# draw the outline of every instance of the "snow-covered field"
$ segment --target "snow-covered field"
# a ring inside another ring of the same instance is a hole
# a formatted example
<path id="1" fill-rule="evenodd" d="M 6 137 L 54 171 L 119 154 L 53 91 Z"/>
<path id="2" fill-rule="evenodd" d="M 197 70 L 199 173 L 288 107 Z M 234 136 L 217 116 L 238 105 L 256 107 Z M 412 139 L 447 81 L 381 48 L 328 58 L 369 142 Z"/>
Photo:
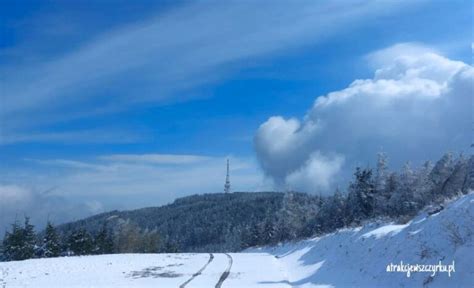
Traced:
<path id="1" fill-rule="evenodd" d="M 30 260 L 4 263 L 0 263 L 0 287 L 36 287 L 40 288 L 65 287 L 188 287 L 218 287 L 218 282 L 224 287 L 259 287 L 260 283 L 282 282 L 264 286 L 269 288 L 278 287 L 289 287 L 284 282 L 288 277 L 276 258 L 268 254 L 252 253 L 236 253 L 224 254 L 218 253 L 208 254 L 203 253 L 199 254 L 129 254 L 89 256 Z"/>
<path id="2" fill-rule="evenodd" d="M 448 205 L 442 212 L 429 216 L 423 213 L 405 225 L 387 224 L 371 224 L 361 228 L 347 229 L 319 238 L 273 247 L 250 249 L 243 253 L 215 254 L 131 254 L 37 259 L 22 261 L 0 263 L 0 287 L 195 287 L 361 287 L 464 287 L 474 287 L 474 195 L 470 194 Z M 406 273 L 386 272 L 389 263 L 400 264 L 400 260 L 408 264 L 449 264 L 456 263 L 450 278 L 447 273 L 438 272 L 433 278 L 428 272 L 413 273 L 408 278 Z"/>

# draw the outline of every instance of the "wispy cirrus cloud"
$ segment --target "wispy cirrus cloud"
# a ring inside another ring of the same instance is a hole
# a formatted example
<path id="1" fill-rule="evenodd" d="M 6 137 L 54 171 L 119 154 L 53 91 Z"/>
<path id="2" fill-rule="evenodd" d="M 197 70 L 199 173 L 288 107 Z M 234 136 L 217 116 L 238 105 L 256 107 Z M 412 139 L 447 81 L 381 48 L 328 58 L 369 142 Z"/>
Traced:
<path id="1" fill-rule="evenodd" d="M 190 164 L 197 163 L 212 159 L 211 157 L 194 155 L 186 155 L 164 154 L 115 154 L 111 155 L 101 156 L 100 159 L 117 162 L 136 163 L 164 164 Z"/>
<path id="2" fill-rule="evenodd" d="M 4 145 L 20 143 L 42 143 L 46 142 L 51 143 L 97 143 L 133 143 L 145 141 L 147 138 L 145 134 L 132 131 L 112 129 L 90 129 L 88 130 L 79 130 L 55 132 L 39 132 L 2 133 L 0 132 L 0 145 Z"/>
<path id="3" fill-rule="evenodd" d="M 3 120 L 3 135 L 11 141 L 27 141 L 29 137 L 6 137 L 19 128 L 86 115 L 99 106 L 102 113 L 127 109 L 134 105 L 145 102 L 160 103 L 183 100 L 189 97 L 184 91 L 222 78 L 237 68 L 252 65 L 254 59 L 270 56 L 289 49 L 315 43 L 338 33 L 342 28 L 353 27 L 364 22 L 367 18 L 385 13 L 403 5 L 403 1 L 389 1 L 382 4 L 377 1 L 333 2 L 324 3 L 314 1 L 292 2 L 248 2 L 237 1 L 225 3 L 200 2 L 182 5 L 156 17 L 123 27 L 102 35 L 76 49 L 56 58 L 17 66 L 11 64 L 0 71 L 3 79 L 3 100 L 0 116 Z M 35 139 L 55 139 L 44 135 Z"/>

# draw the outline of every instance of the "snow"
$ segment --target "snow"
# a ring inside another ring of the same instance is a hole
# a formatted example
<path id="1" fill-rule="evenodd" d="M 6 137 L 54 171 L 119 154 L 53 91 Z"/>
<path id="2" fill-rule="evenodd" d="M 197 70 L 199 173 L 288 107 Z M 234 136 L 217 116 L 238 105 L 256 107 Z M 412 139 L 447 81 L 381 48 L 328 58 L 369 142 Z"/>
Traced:
<path id="1" fill-rule="evenodd" d="M 0 287 L 30 287 L 41 288 L 70 287 L 74 288 L 99 287 L 178 287 L 188 280 L 209 261 L 209 254 L 205 253 L 194 254 L 185 253 L 181 254 L 126 254 L 38 259 L 0 263 Z M 233 261 L 229 276 L 224 281 L 222 287 L 260 287 L 263 283 L 270 288 L 290 287 L 286 282 L 286 273 L 278 260 L 271 255 L 264 253 L 230 253 Z M 200 275 L 191 280 L 185 287 L 193 288 L 202 287 L 214 287 L 229 264 L 228 257 L 224 254 L 218 253 Z"/>
<path id="2" fill-rule="evenodd" d="M 429 216 L 424 212 L 408 223 L 403 225 L 397 225 L 392 223 L 384 224 L 369 224 L 365 226 L 351 229 L 343 229 L 331 234 L 318 238 L 272 247 L 267 247 L 246 250 L 248 252 L 269 253 L 276 256 L 286 269 L 289 276 L 289 284 L 293 287 L 348 287 L 423 287 L 423 283 L 427 283 L 426 287 L 474 287 L 474 194 L 469 194 L 451 203 L 436 215 Z M 400 265 L 400 260 L 407 264 L 438 264 L 440 260 L 445 265 L 455 263 L 455 270 L 450 277 L 445 273 L 438 272 L 431 280 L 429 272 L 415 272 L 408 278 L 405 273 L 387 272 L 386 267 L 391 263 Z M 454 233 L 459 235 L 460 242 L 452 239 Z"/>
<path id="3" fill-rule="evenodd" d="M 0 263 L 0 287 L 36 287 L 40 288 L 73 287 L 177 287 L 186 283 L 185 287 L 215 287 L 218 282 L 224 287 L 248 288 L 259 287 L 280 288 L 297 287 L 422 287 L 425 282 L 427 287 L 474 287 L 474 226 L 474 193 L 465 196 L 450 204 L 435 216 L 422 213 L 406 224 L 401 225 L 393 223 L 371 223 L 361 227 L 343 229 L 325 236 L 276 246 L 249 249 L 241 253 L 210 253 L 154 254 L 129 254 L 52 258 Z M 450 264 L 455 261 L 455 269 L 450 278 L 447 273 L 438 272 L 432 279 L 428 272 L 413 272 L 408 278 L 406 273 L 387 272 L 387 265 L 401 262 L 410 264 Z"/>
<path id="4" fill-rule="evenodd" d="M 177 287 L 191 274 L 195 272 L 195 267 L 203 266 L 208 259 L 207 254 L 163 254 L 159 255 L 147 254 L 124 254 L 120 255 L 108 255 L 54 258 L 46 259 L 35 259 L 23 261 L 0 263 L 0 269 L 3 273 L 3 281 L 7 287 L 105 287 L 156 287 L 157 278 L 163 287 Z"/>
<path id="5" fill-rule="evenodd" d="M 399 225 L 389 224 L 368 232 L 361 236 L 361 237 L 368 238 L 372 236 L 373 236 L 377 239 L 389 235 L 396 235 L 409 225 L 409 223 L 404 225 Z"/>

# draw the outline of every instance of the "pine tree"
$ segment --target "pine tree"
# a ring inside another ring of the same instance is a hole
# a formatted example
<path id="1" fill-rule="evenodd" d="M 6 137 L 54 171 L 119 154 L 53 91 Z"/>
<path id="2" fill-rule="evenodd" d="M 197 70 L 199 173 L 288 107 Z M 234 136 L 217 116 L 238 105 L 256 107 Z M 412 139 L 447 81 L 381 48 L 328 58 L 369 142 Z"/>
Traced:
<path id="1" fill-rule="evenodd" d="M 259 237 L 262 244 L 266 244 L 271 243 L 273 244 L 274 239 L 275 235 L 275 231 L 274 226 L 271 220 L 267 218 L 260 228 L 260 234 L 259 232 L 260 237 Z"/>
<path id="2" fill-rule="evenodd" d="M 452 153 L 447 153 L 438 161 L 437 161 L 430 174 L 430 178 L 434 185 L 434 189 L 432 189 L 432 199 L 437 200 L 441 200 L 443 197 L 442 193 L 444 185 L 447 180 L 452 173 L 454 169 L 454 162 Z"/>
<path id="3" fill-rule="evenodd" d="M 33 258 L 35 254 L 36 242 L 36 236 L 34 231 L 34 227 L 31 223 L 30 225 L 30 221 L 29 217 L 25 217 L 23 232 L 23 240 L 24 238 L 23 247 L 23 259 L 28 259 Z"/>
<path id="4" fill-rule="evenodd" d="M 33 258 L 35 254 L 35 249 L 36 237 L 34 231 L 34 226 L 29 222 L 29 218 L 25 217 L 24 225 L 22 228 L 16 221 L 12 226 L 12 232 L 6 232 L 3 242 L 3 252 L 5 260 L 9 261 L 22 260 Z"/>
<path id="5" fill-rule="evenodd" d="M 366 219 L 373 216 L 374 204 L 374 186 L 372 174 L 372 170 L 368 168 L 364 169 L 357 167 L 354 175 L 356 180 L 350 184 L 349 189 L 348 202 L 347 200 L 346 210 L 348 214 L 349 220 L 358 223 L 362 220 Z"/>
<path id="6" fill-rule="evenodd" d="M 395 172 L 391 172 L 387 178 L 386 184 L 384 190 L 384 199 L 386 199 L 385 203 L 380 203 L 380 205 L 379 209 L 381 210 L 381 214 L 384 215 L 391 215 L 395 214 L 392 203 L 396 197 L 396 192 L 399 186 L 399 178 L 397 173 Z"/>
<path id="7" fill-rule="evenodd" d="M 441 193 L 443 196 L 443 198 L 450 198 L 459 195 L 463 194 L 463 188 L 467 180 L 469 173 L 469 164 L 468 160 L 461 154 L 455 162 L 454 160 L 452 172 L 443 184 L 441 188 Z"/>
<path id="8" fill-rule="evenodd" d="M 107 227 L 106 223 L 104 223 L 101 230 L 99 232 L 95 238 L 95 244 L 94 253 L 97 254 L 108 254 L 113 253 L 114 249 L 114 245 L 113 240 Z"/>
<path id="9" fill-rule="evenodd" d="M 52 257 L 56 257 L 60 256 L 61 250 L 61 242 L 55 227 L 54 227 L 52 223 L 48 221 L 46 227 L 45 231 L 45 235 L 43 238 L 42 256 L 47 258 Z"/>
<path id="10" fill-rule="evenodd" d="M 84 228 L 80 228 L 80 229 L 75 231 L 69 236 L 68 241 L 68 247 L 71 252 L 75 255 L 88 255 L 92 254 L 93 250 L 93 241 L 92 237 Z"/>
<path id="11" fill-rule="evenodd" d="M 414 182 L 416 178 L 415 174 L 411 168 L 410 164 L 408 161 L 404 166 L 400 174 L 399 179 L 399 184 L 396 191 L 391 200 L 391 207 L 392 209 L 391 214 L 394 216 L 407 215 L 411 215 L 418 211 L 419 205 L 419 200 L 415 199 L 414 190 Z"/>
<path id="12" fill-rule="evenodd" d="M 423 165 L 415 174 L 415 179 L 413 184 L 414 190 L 414 197 L 419 203 L 419 207 L 423 207 L 433 199 L 431 199 L 432 195 L 431 192 L 433 188 L 433 183 L 430 179 L 429 176 L 433 168 L 431 161 L 426 161 Z"/>
<path id="13" fill-rule="evenodd" d="M 335 229 L 343 227 L 345 225 L 344 208 L 345 204 L 345 200 L 339 189 L 336 189 L 335 193 L 334 194 L 331 198 L 331 228 Z"/>
<path id="14" fill-rule="evenodd" d="M 12 228 L 11 232 L 6 231 L 3 241 L 3 258 L 7 261 L 23 260 L 22 245 L 23 247 L 23 230 L 17 222 L 12 224 Z"/>

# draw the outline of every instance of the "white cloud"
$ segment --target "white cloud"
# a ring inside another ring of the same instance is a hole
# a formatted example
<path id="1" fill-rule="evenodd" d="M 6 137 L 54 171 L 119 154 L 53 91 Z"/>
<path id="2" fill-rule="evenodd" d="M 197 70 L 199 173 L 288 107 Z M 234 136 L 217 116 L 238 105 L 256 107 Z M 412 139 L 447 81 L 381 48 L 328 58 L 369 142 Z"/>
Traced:
<path id="1" fill-rule="evenodd" d="M 286 177 L 285 181 L 291 190 L 306 191 L 311 188 L 315 190 L 311 192 L 320 191 L 327 191 L 330 185 L 334 183 L 339 172 L 344 162 L 344 157 L 337 155 L 331 158 L 324 156 L 318 151 L 311 154 L 306 162 L 297 170 L 291 173 Z"/>
<path id="2" fill-rule="evenodd" d="M 50 194 L 48 190 L 38 190 L 28 186 L 11 184 L 6 184 L 0 183 L 0 235 L 3 235 L 4 230 L 8 229 L 9 225 L 17 221 L 22 222 L 24 216 L 30 217 L 33 224 L 38 226 L 38 230 L 43 229 L 46 222 L 48 220 L 58 223 L 72 220 L 76 217 L 81 217 L 88 216 L 92 213 L 101 212 L 101 204 L 97 201 L 87 204 L 80 201 L 67 200 L 59 196 Z"/>
<path id="3" fill-rule="evenodd" d="M 4 211 L 5 210 L 10 207 L 14 207 L 21 208 L 30 204 L 33 197 L 28 189 L 14 185 L 0 185 L 0 210 Z"/>
<path id="4" fill-rule="evenodd" d="M 447 150 L 466 151 L 469 147 L 472 116 L 472 84 L 474 80 L 474 68 L 464 63 L 451 60 L 435 53 L 431 49 L 413 44 L 399 44 L 371 54 L 367 57 L 372 64 L 383 65 L 376 70 L 372 79 L 355 80 L 349 87 L 316 98 L 313 106 L 301 122 L 295 119 L 286 120 L 281 117 L 273 117 L 261 125 L 255 136 L 255 146 L 261 165 L 267 174 L 280 184 L 291 182 L 306 191 L 313 191 L 318 188 L 324 190 L 328 183 L 323 177 L 320 181 L 317 171 L 309 172 L 315 151 L 320 158 L 338 154 L 346 159 L 345 173 L 356 165 L 367 165 L 369 160 L 381 149 L 388 153 L 395 165 L 407 160 L 417 161 L 435 158 Z M 337 167 L 341 162 L 333 160 L 332 167 Z M 313 181 L 306 181 L 313 175 Z"/>
<path id="5" fill-rule="evenodd" d="M 3 95 L 2 117 L 10 120 L 3 127 L 3 134 L 12 134 L 21 127 L 37 125 L 46 121 L 57 121 L 92 114 L 128 109 L 136 103 L 147 102 L 163 103 L 188 97 L 187 93 L 177 93 L 224 77 L 237 68 L 248 64 L 250 59 L 269 56 L 285 50 L 315 43 L 358 24 L 371 17 L 392 11 L 410 1 L 364 1 L 360 3 L 307 1 L 295 3 L 234 1 L 229 3 L 217 3 L 197 2 L 192 4 L 186 3 L 148 20 L 111 31 L 58 58 L 30 63 L 26 66 L 10 66 L 1 70 Z M 47 139 L 52 137 L 45 135 L 37 138 Z M 120 85 L 126 79 L 127 87 Z M 24 136 L 19 141 L 27 141 Z"/>
<path id="6" fill-rule="evenodd" d="M 163 154 L 116 154 L 112 155 L 102 156 L 101 159 L 119 162 L 151 163 L 156 164 L 188 164 L 201 162 L 212 159 L 210 157 L 194 155 L 185 155 Z"/>
<path id="7" fill-rule="evenodd" d="M 6 131 L 0 131 L 0 145 L 5 145 L 19 143 L 42 143 L 46 142 L 55 143 L 128 143 L 142 142 L 146 138 L 138 133 L 126 131 L 116 131 L 109 129 L 108 130 L 102 129 L 93 129 L 91 130 L 82 130 L 74 131 L 56 132 L 34 133 L 35 132 L 23 133 L 14 133 Z M 9 124 L 6 122 L 5 126 Z"/>

